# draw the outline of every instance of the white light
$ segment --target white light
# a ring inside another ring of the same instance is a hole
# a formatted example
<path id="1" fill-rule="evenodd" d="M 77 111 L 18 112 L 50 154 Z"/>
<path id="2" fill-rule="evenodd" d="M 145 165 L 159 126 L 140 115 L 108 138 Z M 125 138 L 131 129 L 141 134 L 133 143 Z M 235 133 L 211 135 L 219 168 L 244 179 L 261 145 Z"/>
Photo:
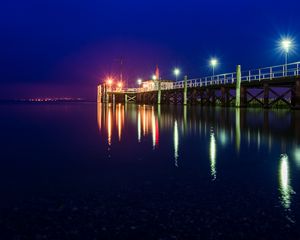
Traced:
<path id="1" fill-rule="evenodd" d="M 157 80 L 157 79 L 156 75 L 153 75 L 152 78 L 152 80 Z"/>
<path id="2" fill-rule="evenodd" d="M 288 157 L 286 154 L 282 154 L 280 158 L 279 175 L 279 187 L 281 202 L 283 206 L 285 209 L 289 209 L 291 204 L 291 195 L 293 192 L 292 187 L 290 186 L 289 167 Z"/>
<path id="3" fill-rule="evenodd" d="M 174 70 L 174 75 L 177 76 L 180 74 L 180 69 L 176 68 Z"/>
<path id="4" fill-rule="evenodd" d="M 141 85 L 142 83 L 142 79 L 138 79 L 137 81 L 138 85 Z"/>
<path id="5" fill-rule="evenodd" d="M 287 38 L 285 38 L 281 40 L 281 46 L 282 50 L 286 53 L 290 53 L 289 52 L 292 48 L 293 47 L 293 43 L 291 39 Z"/>
<path id="6" fill-rule="evenodd" d="M 216 67 L 218 64 L 218 60 L 215 58 L 214 58 L 210 60 L 210 64 L 212 67 Z"/>

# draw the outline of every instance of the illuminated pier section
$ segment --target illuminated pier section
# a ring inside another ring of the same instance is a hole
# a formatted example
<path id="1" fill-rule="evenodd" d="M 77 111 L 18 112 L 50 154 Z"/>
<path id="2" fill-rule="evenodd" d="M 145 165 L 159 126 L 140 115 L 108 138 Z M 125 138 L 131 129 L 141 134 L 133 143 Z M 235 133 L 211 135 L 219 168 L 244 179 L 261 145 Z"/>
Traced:
<path id="1" fill-rule="evenodd" d="M 290 185 L 290 177 L 289 162 L 288 157 L 286 154 L 282 154 L 280 158 L 279 173 L 279 186 L 280 198 L 282 206 L 286 209 L 290 209 L 291 201 L 291 195 L 293 192 L 292 188 Z"/>

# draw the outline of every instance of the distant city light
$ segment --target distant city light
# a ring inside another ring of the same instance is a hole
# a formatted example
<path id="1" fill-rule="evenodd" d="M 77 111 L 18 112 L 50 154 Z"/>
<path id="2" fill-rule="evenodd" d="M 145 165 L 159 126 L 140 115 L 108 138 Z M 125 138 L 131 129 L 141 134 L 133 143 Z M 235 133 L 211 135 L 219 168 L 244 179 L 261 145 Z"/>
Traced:
<path id="1" fill-rule="evenodd" d="M 153 75 L 152 78 L 152 80 L 157 80 L 157 79 L 156 75 Z"/>
<path id="2" fill-rule="evenodd" d="M 138 85 L 141 85 L 142 83 L 142 79 L 139 78 L 137 81 Z"/>

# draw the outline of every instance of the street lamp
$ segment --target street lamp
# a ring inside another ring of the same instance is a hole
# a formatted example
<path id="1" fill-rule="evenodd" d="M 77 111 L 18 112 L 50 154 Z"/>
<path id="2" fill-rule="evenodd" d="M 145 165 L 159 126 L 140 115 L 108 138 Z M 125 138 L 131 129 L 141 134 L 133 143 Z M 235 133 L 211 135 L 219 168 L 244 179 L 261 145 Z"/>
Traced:
<path id="1" fill-rule="evenodd" d="M 106 82 L 109 87 L 110 92 L 111 91 L 112 83 L 113 85 L 113 80 L 110 78 L 109 77 L 106 81 Z"/>
<path id="2" fill-rule="evenodd" d="M 179 68 L 175 68 L 174 70 L 174 74 L 176 77 L 176 82 L 177 80 L 177 79 L 180 73 L 180 69 Z"/>
<path id="3" fill-rule="evenodd" d="M 290 51 L 291 51 L 293 47 L 293 43 L 291 39 L 287 38 L 285 38 L 281 40 L 280 45 L 281 48 L 285 55 L 285 71 L 287 75 L 288 58 L 288 55 Z"/>
<path id="4" fill-rule="evenodd" d="M 138 85 L 140 86 L 142 83 L 142 79 L 139 78 L 137 81 Z"/>
<path id="5" fill-rule="evenodd" d="M 152 78 L 152 80 L 156 81 L 157 79 L 156 75 L 153 75 Z"/>
<path id="6" fill-rule="evenodd" d="M 218 60 L 216 58 L 212 58 L 210 61 L 210 64 L 212 68 L 213 73 L 213 77 L 215 74 L 215 68 L 218 64 Z"/>
<path id="7" fill-rule="evenodd" d="M 122 89 L 123 83 L 122 82 L 118 82 L 117 86 L 119 89 L 120 91 Z"/>

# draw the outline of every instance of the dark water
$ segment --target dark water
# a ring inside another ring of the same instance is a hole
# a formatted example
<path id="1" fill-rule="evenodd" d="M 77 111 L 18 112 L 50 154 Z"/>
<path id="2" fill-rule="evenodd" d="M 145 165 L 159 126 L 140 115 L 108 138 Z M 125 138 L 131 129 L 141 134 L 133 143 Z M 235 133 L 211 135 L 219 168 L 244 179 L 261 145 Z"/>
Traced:
<path id="1" fill-rule="evenodd" d="M 287 110 L 255 110 L 168 106 L 154 107 L 150 106 L 124 105 L 108 106 L 92 104 L 69 104 L 49 105 L 14 104 L 0 106 L 0 130 L 1 134 L 0 171 L 1 208 L 0 229 L 1 239 L 226 239 L 300 239 L 300 201 L 299 197 L 300 187 L 300 112 L 291 112 Z"/>

